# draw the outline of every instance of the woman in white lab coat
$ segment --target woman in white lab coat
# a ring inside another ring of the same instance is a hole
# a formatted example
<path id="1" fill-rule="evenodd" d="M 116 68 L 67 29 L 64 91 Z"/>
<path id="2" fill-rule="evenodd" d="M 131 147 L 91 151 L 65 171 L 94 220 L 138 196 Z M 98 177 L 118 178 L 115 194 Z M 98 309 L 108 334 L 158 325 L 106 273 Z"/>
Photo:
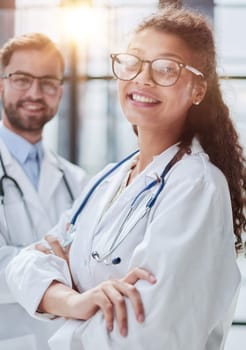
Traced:
<path id="1" fill-rule="evenodd" d="M 246 224 L 245 213 L 245 161 L 227 108 L 222 99 L 216 72 L 214 44 L 210 27 L 202 16 L 187 10 L 168 8 L 143 22 L 136 30 L 125 53 L 112 55 L 113 70 L 118 82 L 120 100 L 124 114 L 138 135 L 139 152 L 113 168 L 109 166 L 93 179 L 75 204 L 71 219 L 71 226 L 76 230 L 69 254 L 69 265 L 56 240 L 46 237 L 55 254 L 47 254 L 30 248 L 9 265 L 7 279 L 13 294 L 29 313 L 40 318 L 46 313 L 63 316 L 70 319 L 50 341 L 51 349 L 93 350 L 97 349 L 172 350 L 222 350 L 232 319 L 240 282 L 240 275 L 237 267 L 235 242 L 238 249 L 241 244 L 241 232 Z M 139 273 L 129 277 L 128 273 L 138 267 L 151 272 L 157 280 L 146 278 Z M 53 231 L 54 235 L 65 235 L 66 219 L 62 219 Z M 137 290 L 140 294 L 145 312 L 142 311 Z"/>

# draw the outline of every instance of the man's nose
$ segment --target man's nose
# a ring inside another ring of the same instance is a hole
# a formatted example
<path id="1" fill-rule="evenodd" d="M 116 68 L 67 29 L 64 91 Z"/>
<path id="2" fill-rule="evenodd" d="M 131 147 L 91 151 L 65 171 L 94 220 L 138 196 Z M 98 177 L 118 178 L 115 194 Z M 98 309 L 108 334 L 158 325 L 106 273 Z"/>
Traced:
<path id="1" fill-rule="evenodd" d="M 27 94 L 28 94 L 32 96 L 38 97 L 43 96 L 43 94 L 40 81 L 37 79 L 33 79 L 32 83 L 29 89 L 27 90 Z"/>

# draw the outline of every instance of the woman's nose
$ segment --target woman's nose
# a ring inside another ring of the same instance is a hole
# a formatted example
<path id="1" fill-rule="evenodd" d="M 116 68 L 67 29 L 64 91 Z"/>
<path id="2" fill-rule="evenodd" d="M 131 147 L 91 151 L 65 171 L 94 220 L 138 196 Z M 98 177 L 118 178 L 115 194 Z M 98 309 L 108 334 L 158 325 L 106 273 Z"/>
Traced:
<path id="1" fill-rule="evenodd" d="M 151 76 L 151 69 L 150 62 L 143 61 L 142 64 L 141 69 L 139 73 L 134 80 L 137 83 L 144 85 L 154 86 L 155 84 Z"/>

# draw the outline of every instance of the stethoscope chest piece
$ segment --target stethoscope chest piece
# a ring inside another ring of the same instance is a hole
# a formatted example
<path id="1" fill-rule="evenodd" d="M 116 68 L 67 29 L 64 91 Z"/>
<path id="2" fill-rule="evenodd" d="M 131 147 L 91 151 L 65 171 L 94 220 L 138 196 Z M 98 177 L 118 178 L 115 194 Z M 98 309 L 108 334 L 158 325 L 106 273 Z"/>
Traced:
<path id="1" fill-rule="evenodd" d="M 116 265 L 121 263 L 121 258 L 119 257 L 111 258 L 111 254 L 110 254 L 103 258 L 102 259 L 97 251 L 93 251 L 91 254 L 91 257 L 95 260 L 100 263 L 102 262 L 106 265 Z"/>
<path id="2" fill-rule="evenodd" d="M 152 194 L 145 205 L 145 209 L 143 214 L 141 218 L 148 213 L 149 213 L 152 208 L 156 202 L 160 194 L 164 188 L 166 183 L 166 176 L 172 167 L 177 161 L 181 159 L 183 155 L 179 150 L 175 155 L 168 163 L 164 168 L 160 176 L 157 175 L 155 180 L 152 181 L 136 194 L 131 204 L 127 214 L 124 220 L 123 220 L 113 241 L 107 252 L 101 254 L 96 250 L 91 251 L 91 258 L 99 263 L 103 263 L 106 265 L 116 265 L 121 263 L 122 259 L 118 256 L 112 259 L 112 255 L 124 240 L 128 237 L 129 233 L 133 231 L 132 229 L 121 237 L 121 234 L 125 228 L 125 225 L 134 212 L 134 211 L 140 204 L 144 195 L 156 186 L 157 188 Z M 98 179 L 85 196 L 77 210 L 73 216 L 70 223 L 73 228 L 80 214 L 83 210 L 89 200 L 91 196 L 100 184 L 110 175 L 116 170 L 124 163 L 133 157 L 138 151 L 135 151 L 115 165 Z M 69 244 L 72 242 L 70 240 Z"/>

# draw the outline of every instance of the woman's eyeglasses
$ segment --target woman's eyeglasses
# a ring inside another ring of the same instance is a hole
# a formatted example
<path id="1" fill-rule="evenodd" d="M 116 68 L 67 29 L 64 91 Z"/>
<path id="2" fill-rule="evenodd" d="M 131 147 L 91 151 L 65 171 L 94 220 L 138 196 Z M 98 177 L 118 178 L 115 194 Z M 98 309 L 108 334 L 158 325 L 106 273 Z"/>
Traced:
<path id="1" fill-rule="evenodd" d="M 172 59 L 162 58 L 158 58 L 152 61 L 139 59 L 141 58 L 132 54 L 124 53 L 119 53 L 117 54 L 111 54 L 113 72 L 116 78 L 120 79 L 118 80 L 128 81 L 132 80 L 138 76 L 142 70 L 143 63 L 148 63 L 149 67 L 149 73 L 153 82 L 158 85 L 167 87 L 175 84 L 178 80 L 180 76 L 182 69 L 185 69 L 202 78 L 205 76 L 200 71 L 193 67 L 184 63 Z"/>

